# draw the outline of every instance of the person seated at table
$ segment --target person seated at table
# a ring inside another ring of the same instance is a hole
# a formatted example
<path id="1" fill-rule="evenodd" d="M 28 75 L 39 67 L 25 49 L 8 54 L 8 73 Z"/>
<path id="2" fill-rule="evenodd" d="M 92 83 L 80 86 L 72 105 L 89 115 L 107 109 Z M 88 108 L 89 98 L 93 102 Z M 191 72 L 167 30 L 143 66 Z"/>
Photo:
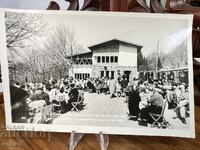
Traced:
<path id="1" fill-rule="evenodd" d="M 170 91 L 170 89 L 167 90 L 167 94 L 166 99 L 168 103 L 168 109 L 175 109 L 177 107 L 178 99 L 178 95 L 176 95 L 180 92 L 177 92 L 177 84 L 173 84 Z"/>
<path id="2" fill-rule="evenodd" d="M 56 103 L 57 99 L 58 90 L 56 86 L 54 85 L 53 85 L 48 93 L 49 93 L 50 101 L 52 103 L 56 102 L 54 103 Z"/>
<path id="3" fill-rule="evenodd" d="M 141 109 L 141 116 L 142 122 L 144 122 L 153 123 L 153 119 L 150 117 L 149 113 L 160 114 L 162 110 L 164 100 L 162 95 L 158 92 L 158 89 L 157 91 L 155 87 L 153 90 L 153 93 L 151 97 L 149 97 L 151 98 L 147 100 L 148 104 L 145 108 Z"/>
<path id="4" fill-rule="evenodd" d="M 87 87 L 90 93 L 95 93 L 96 91 L 96 89 L 93 83 L 89 80 L 88 79 L 87 86 Z"/>
<path id="5" fill-rule="evenodd" d="M 75 88 L 75 84 L 70 84 L 70 90 L 68 94 L 69 98 L 67 106 L 67 109 L 70 110 L 73 108 L 72 102 L 77 102 L 79 94 L 79 90 L 78 92 L 77 88 Z"/>
<path id="6" fill-rule="evenodd" d="M 189 99 L 186 95 L 188 94 L 185 92 L 183 94 L 183 92 L 180 86 L 179 86 L 177 90 L 179 91 L 177 95 L 177 106 L 174 110 L 176 113 L 177 117 L 174 117 L 174 119 L 176 118 L 180 119 L 183 124 L 187 124 L 186 120 L 186 116 L 188 112 L 187 111 L 187 107 L 189 107 Z"/>
<path id="7" fill-rule="evenodd" d="M 41 101 L 41 100 L 45 101 L 46 105 L 52 104 L 50 102 L 50 98 L 48 94 L 44 92 L 43 88 L 37 88 L 35 92 L 35 95 L 34 93 L 31 97 L 30 95 L 30 100 L 33 101 Z"/>

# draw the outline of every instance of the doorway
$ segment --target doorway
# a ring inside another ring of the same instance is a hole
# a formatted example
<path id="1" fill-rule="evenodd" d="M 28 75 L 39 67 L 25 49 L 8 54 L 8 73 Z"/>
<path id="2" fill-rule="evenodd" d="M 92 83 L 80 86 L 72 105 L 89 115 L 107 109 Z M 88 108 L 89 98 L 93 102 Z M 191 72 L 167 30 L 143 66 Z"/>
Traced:
<path id="1" fill-rule="evenodd" d="M 124 74 L 126 77 L 128 82 L 129 82 L 131 71 L 126 70 L 125 72 L 124 70 Z"/>

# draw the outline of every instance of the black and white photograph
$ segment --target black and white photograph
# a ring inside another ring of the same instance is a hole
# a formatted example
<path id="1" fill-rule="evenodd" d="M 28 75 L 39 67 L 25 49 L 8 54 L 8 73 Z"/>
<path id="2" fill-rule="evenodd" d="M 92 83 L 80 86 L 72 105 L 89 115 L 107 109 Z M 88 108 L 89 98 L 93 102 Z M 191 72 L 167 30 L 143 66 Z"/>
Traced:
<path id="1" fill-rule="evenodd" d="M 195 104 L 200 104 L 200 99 L 199 101 L 200 97 L 200 85 L 199 87 L 200 79 L 200 70 L 199 72 L 200 66 L 200 58 L 199 57 L 195 57 L 193 63 L 194 68 L 193 66 L 194 72 L 194 95 L 196 99 Z"/>
<path id="2" fill-rule="evenodd" d="M 2 95 L 3 90 L 2 87 L 3 89 L 2 85 L 2 81 L 1 68 L 1 59 L 0 61 L 0 95 Z"/>
<path id="3" fill-rule="evenodd" d="M 193 65 L 191 39 L 192 19 L 192 15 L 161 15 L 149 14 L 93 12 L 39 11 L 8 10 L 1 11 L 0 26 L 0 34 L 6 36 L 0 40 L 1 49 L 3 50 L 2 67 L 6 115 L 6 122 L 10 127 L 21 124 L 30 131 L 33 127 L 37 130 L 47 129 L 58 132 L 69 132 L 74 131 L 86 133 L 97 133 L 101 131 L 108 134 L 148 135 L 165 136 L 194 137 L 194 105 L 193 82 Z"/>

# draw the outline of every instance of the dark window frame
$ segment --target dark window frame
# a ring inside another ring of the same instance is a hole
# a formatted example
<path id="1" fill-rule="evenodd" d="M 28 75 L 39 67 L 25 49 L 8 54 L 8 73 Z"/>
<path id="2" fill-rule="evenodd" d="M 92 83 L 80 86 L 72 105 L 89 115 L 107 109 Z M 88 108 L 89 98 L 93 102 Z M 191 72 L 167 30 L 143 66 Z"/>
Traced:
<path id="1" fill-rule="evenodd" d="M 118 56 L 113 57 L 115 58 L 114 61 L 116 63 L 118 63 Z"/>
<path id="2" fill-rule="evenodd" d="M 102 63 L 103 63 L 107 62 L 105 60 L 105 56 L 102 56 Z"/>
<path id="3" fill-rule="evenodd" d="M 109 63 L 110 62 L 109 58 L 111 57 L 107 56 L 106 57 L 106 63 Z"/>
<path id="4" fill-rule="evenodd" d="M 99 56 L 97 56 L 97 63 L 101 63 L 101 57 Z"/>
<path id="5" fill-rule="evenodd" d="M 113 63 L 114 61 L 114 56 L 110 56 L 110 62 Z"/>

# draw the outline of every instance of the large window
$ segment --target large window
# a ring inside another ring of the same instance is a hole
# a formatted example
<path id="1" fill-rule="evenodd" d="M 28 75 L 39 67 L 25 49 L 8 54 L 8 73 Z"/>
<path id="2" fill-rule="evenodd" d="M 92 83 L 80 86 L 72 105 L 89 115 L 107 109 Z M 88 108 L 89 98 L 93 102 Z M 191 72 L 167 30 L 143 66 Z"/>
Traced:
<path id="1" fill-rule="evenodd" d="M 96 59 L 97 63 L 118 63 L 118 56 L 96 56 Z"/>
<path id="2" fill-rule="evenodd" d="M 110 58 L 110 62 L 113 63 L 114 61 L 114 56 L 111 56 Z"/>
<path id="3" fill-rule="evenodd" d="M 106 77 L 109 77 L 109 71 L 106 71 Z"/>
<path id="4" fill-rule="evenodd" d="M 99 55 L 97 58 L 97 63 L 100 63 L 101 61 L 101 57 Z"/>
<path id="5" fill-rule="evenodd" d="M 115 56 L 115 61 L 113 62 L 118 63 L 118 56 Z"/>
<path id="6" fill-rule="evenodd" d="M 105 56 L 102 56 L 102 63 L 105 63 Z"/>
<path id="7" fill-rule="evenodd" d="M 111 78 L 114 79 L 114 71 L 111 71 Z"/>
<path id="8" fill-rule="evenodd" d="M 106 63 L 109 63 L 109 56 L 106 56 Z"/>
<path id="9" fill-rule="evenodd" d="M 104 71 L 101 71 L 101 77 L 104 77 Z"/>

